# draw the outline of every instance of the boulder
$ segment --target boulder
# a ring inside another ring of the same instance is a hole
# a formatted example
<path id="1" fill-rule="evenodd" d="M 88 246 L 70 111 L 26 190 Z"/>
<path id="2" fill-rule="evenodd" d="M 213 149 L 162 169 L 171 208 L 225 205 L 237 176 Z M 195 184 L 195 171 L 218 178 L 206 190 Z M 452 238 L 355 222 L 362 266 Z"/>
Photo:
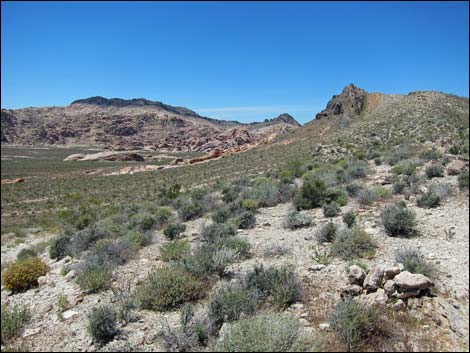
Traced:
<path id="1" fill-rule="evenodd" d="M 349 267 L 348 272 L 348 279 L 350 284 L 362 286 L 365 278 L 366 278 L 366 274 L 364 270 L 360 267 L 356 265 L 353 265 Z"/>
<path id="2" fill-rule="evenodd" d="M 429 289 L 434 283 L 427 277 L 421 274 L 413 274 L 407 271 L 403 271 L 394 278 L 394 281 L 398 288 L 399 292 L 404 292 Z"/>
<path id="3" fill-rule="evenodd" d="M 383 288 L 378 288 L 376 292 L 366 295 L 364 299 L 363 299 L 366 305 L 373 306 L 380 305 L 378 306 L 383 306 L 387 303 L 388 299 L 388 297 L 385 292 Z"/>
<path id="4" fill-rule="evenodd" d="M 447 173 L 450 175 L 456 175 L 461 173 L 466 168 L 466 164 L 463 161 L 459 160 L 454 160 L 446 166 Z"/>
<path id="5" fill-rule="evenodd" d="M 383 268 L 379 266 L 378 266 L 371 269 L 365 278 L 363 285 L 363 286 L 366 290 L 371 291 L 377 290 L 380 286 L 382 282 L 383 274 Z"/>
<path id="6" fill-rule="evenodd" d="M 386 280 L 390 280 L 394 278 L 396 275 L 400 273 L 400 271 L 401 271 L 399 266 L 395 266 L 391 267 L 386 267 L 384 270 L 384 276 Z"/>
<path id="7" fill-rule="evenodd" d="M 347 297 L 356 296 L 360 294 L 363 288 L 359 285 L 355 284 L 351 284 L 346 286 L 341 289 L 341 298 Z"/>
<path id="8" fill-rule="evenodd" d="M 81 159 L 85 157 L 85 154 L 81 154 L 82 153 L 78 154 L 74 154 L 70 155 L 63 160 L 65 161 L 76 161 Z"/>
<path id="9" fill-rule="evenodd" d="M 386 294 L 389 296 L 393 294 L 395 292 L 396 288 L 395 282 L 392 280 L 387 280 L 384 285 L 383 288 Z"/>

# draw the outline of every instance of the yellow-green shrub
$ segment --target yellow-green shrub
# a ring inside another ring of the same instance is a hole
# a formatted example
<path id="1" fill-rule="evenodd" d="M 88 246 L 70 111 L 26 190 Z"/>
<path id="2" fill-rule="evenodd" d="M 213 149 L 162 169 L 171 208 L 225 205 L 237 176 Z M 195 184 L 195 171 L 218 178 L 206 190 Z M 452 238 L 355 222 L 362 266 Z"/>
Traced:
<path id="1" fill-rule="evenodd" d="M 37 279 L 42 276 L 43 276 L 48 272 L 49 268 L 43 261 L 38 258 L 28 258 L 17 262 L 10 266 L 2 275 L 2 281 L 4 286 L 8 289 L 14 292 L 18 292 L 26 290 L 37 285 Z"/>

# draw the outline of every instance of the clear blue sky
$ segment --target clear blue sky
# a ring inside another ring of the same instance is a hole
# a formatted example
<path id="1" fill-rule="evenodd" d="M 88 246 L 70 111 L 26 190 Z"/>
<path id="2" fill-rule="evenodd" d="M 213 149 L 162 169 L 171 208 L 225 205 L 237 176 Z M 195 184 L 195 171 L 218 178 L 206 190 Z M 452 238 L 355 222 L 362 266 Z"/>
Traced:
<path id="1" fill-rule="evenodd" d="M 469 6 L 467 2 L 400 2 L 396 3 L 346 2 L 193 2 L 1 2 L 1 108 L 18 108 L 32 106 L 66 105 L 76 99 L 94 96 L 129 98 L 141 97 L 190 108 L 206 116 L 244 121 L 260 120 L 288 112 L 304 124 L 326 105 L 331 96 L 351 82 L 371 92 L 406 93 L 416 90 L 438 90 L 468 97 L 469 75 Z"/>

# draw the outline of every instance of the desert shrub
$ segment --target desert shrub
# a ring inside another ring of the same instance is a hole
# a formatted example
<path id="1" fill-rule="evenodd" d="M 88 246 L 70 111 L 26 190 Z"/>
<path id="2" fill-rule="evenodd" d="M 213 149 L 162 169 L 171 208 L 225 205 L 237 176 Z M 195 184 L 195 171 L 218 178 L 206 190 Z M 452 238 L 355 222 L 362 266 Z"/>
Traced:
<path id="1" fill-rule="evenodd" d="M 179 208 L 178 210 L 178 214 L 183 221 L 186 221 L 201 217 L 204 213 L 204 209 L 200 202 L 187 199 L 182 204 Z"/>
<path id="2" fill-rule="evenodd" d="M 458 184 L 460 189 L 469 189 L 469 170 L 467 169 L 458 176 Z"/>
<path id="3" fill-rule="evenodd" d="M 444 175 L 444 171 L 441 165 L 437 164 L 432 164 L 425 168 L 425 173 L 427 177 L 427 178 L 431 179 L 435 177 L 443 177 Z"/>
<path id="4" fill-rule="evenodd" d="M 313 218 L 310 216 L 306 214 L 301 213 L 295 210 L 294 210 L 290 212 L 289 213 L 284 221 L 284 228 L 286 228 L 292 230 L 308 227 L 313 223 Z"/>
<path id="5" fill-rule="evenodd" d="M 416 202 L 418 207 L 427 208 L 435 208 L 439 206 L 441 202 L 441 198 L 436 194 L 430 190 L 429 189 L 426 193 L 417 197 Z"/>
<path id="6" fill-rule="evenodd" d="M 348 198 L 347 194 L 344 190 L 337 188 L 330 187 L 325 190 L 324 197 L 324 203 L 336 203 L 341 206 L 345 206 L 347 203 Z"/>
<path id="7" fill-rule="evenodd" d="M 357 192 L 356 197 L 357 202 L 361 205 L 371 205 L 377 199 L 377 195 L 374 192 L 374 191 L 368 188 L 364 188 L 361 190 Z"/>
<path id="8" fill-rule="evenodd" d="M 115 309 L 111 306 L 107 305 L 103 305 L 96 308 L 94 308 L 88 316 L 88 331 L 89 333 L 97 343 L 103 344 L 108 342 L 112 340 L 116 336 L 118 332 L 117 325 L 117 313 Z"/>
<path id="9" fill-rule="evenodd" d="M 84 262 L 88 265 L 92 266 L 112 268 L 124 264 L 132 258 L 135 253 L 133 245 L 129 240 L 123 239 L 102 239 L 96 243 L 95 248 L 84 258 Z"/>
<path id="10" fill-rule="evenodd" d="M 303 210 L 315 208 L 321 206 L 324 200 L 324 196 L 326 188 L 325 183 L 318 179 L 314 179 L 303 182 L 305 183 L 302 186 L 295 196 L 293 201 L 294 207 L 298 210 Z"/>
<path id="11" fill-rule="evenodd" d="M 69 250 L 68 250 L 70 242 L 70 240 L 69 236 L 65 235 L 60 235 L 52 240 L 49 249 L 49 256 L 51 259 L 55 259 L 59 260 L 63 258 L 69 254 Z"/>
<path id="12" fill-rule="evenodd" d="M 391 166 L 393 166 L 402 160 L 411 158 L 413 156 L 413 152 L 410 146 L 404 145 L 400 146 L 400 147 L 389 153 L 384 156 L 384 161 Z"/>
<path id="13" fill-rule="evenodd" d="M 350 183 L 345 186 L 345 188 L 347 192 L 350 197 L 355 197 L 359 191 L 361 191 L 364 187 L 363 185 L 356 183 Z"/>
<path id="14" fill-rule="evenodd" d="M 343 177 L 343 181 L 348 181 L 352 179 L 362 178 L 368 175 L 368 171 L 366 163 L 357 161 L 350 161 L 347 168 L 344 173 Z"/>
<path id="15" fill-rule="evenodd" d="M 67 254 L 70 255 L 79 257 L 83 252 L 87 250 L 95 244 L 100 240 L 110 237 L 110 234 L 106 231 L 97 227 L 93 226 L 88 228 L 83 229 L 74 233 L 70 237 L 70 241 L 67 250 Z"/>
<path id="16" fill-rule="evenodd" d="M 405 190 L 407 188 L 407 184 L 405 181 L 401 180 L 398 180 L 392 184 L 392 190 L 393 194 L 402 194 Z"/>
<path id="17" fill-rule="evenodd" d="M 36 257 L 37 256 L 37 252 L 33 248 L 29 247 L 30 248 L 24 248 L 18 252 L 17 257 L 17 261 L 20 261 L 25 259 L 28 258 Z"/>
<path id="18" fill-rule="evenodd" d="M 324 216 L 329 218 L 337 216 L 340 210 L 339 206 L 336 203 L 332 202 L 334 203 L 325 204 L 323 207 L 323 212 Z"/>
<path id="19" fill-rule="evenodd" d="M 233 216 L 231 212 L 228 207 L 221 207 L 213 212 L 212 215 L 212 219 L 214 223 L 223 223 L 227 222 L 227 220 Z"/>
<path id="20" fill-rule="evenodd" d="M 294 180 L 294 176 L 290 170 L 285 170 L 287 169 L 283 170 L 279 173 L 279 178 L 282 184 L 283 183 L 288 184 L 293 182 Z"/>
<path id="21" fill-rule="evenodd" d="M 266 246 L 265 245 L 265 249 L 263 255 L 267 257 L 271 257 L 282 256 L 288 253 L 289 251 L 289 247 L 283 244 L 270 244 Z"/>
<path id="22" fill-rule="evenodd" d="M 111 272 L 108 268 L 104 267 L 94 266 L 89 266 L 84 269 L 78 274 L 76 278 L 76 282 L 82 290 L 87 292 L 92 293 L 109 288 L 111 281 L 112 277 Z"/>
<path id="23" fill-rule="evenodd" d="M 153 215 L 155 222 L 155 224 L 159 227 L 161 227 L 170 221 L 170 220 L 173 216 L 173 213 L 170 207 L 158 207 L 155 211 L 154 215 Z"/>
<path id="24" fill-rule="evenodd" d="M 417 164 L 411 160 L 403 160 L 396 165 L 392 168 L 392 172 L 399 175 L 400 174 L 411 175 L 415 174 L 417 166 Z"/>
<path id="25" fill-rule="evenodd" d="M 349 260 L 357 258 L 371 258 L 375 254 L 376 244 L 367 232 L 356 226 L 352 228 L 342 228 L 338 229 L 335 237 L 332 243 L 331 250 L 332 255 L 340 258 L 344 260 Z"/>
<path id="26" fill-rule="evenodd" d="M 293 198 L 297 190 L 297 188 L 295 184 L 280 184 L 279 187 L 279 197 L 278 201 L 281 203 L 285 203 L 290 202 Z"/>
<path id="27" fill-rule="evenodd" d="M 303 163 L 299 160 L 290 160 L 287 165 L 287 169 L 293 176 L 297 178 L 302 176 L 303 172 L 302 171 L 302 167 Z"/>
<path id="28" fill-rule="evenodd" d="M 351 299 L 346 301 L 338 303 L 330 315 L 329 320 L 332 329 L 340 339 L 348 345 L 348 351 L 350 351 L 358 344 L 372 335 L 377 325 L 380 315 L 377 309 L 369 307 Z"/>
<path id="29" fill-rule="evenodd" d="M 250 211 L 254 211 L 255 210 L 259 207 L 258 202 L 257 200 L 249 199 L 246 199 L 242 200 L 242 207 Z"/>
<path id="30" fill-rule="evenodd" d="M 280 306 L 286 306 L 296 302 L 300 299 L 302 289 L 300 280 L 298 278 L 295 273 L 284 267 L 278 269 L 271 267 L 266 269 L 262 266 L 255 266 L 253 270 L 245 275 L 243 282 L 245 288 L 257 291 L 261 298 L 268 298 L 274 304 Z"/>
<path id="31" fill-rule="evenodd" d="M 453 192 L 452 189 L 452 185 L 448 183 L 440 183 L 438 184 L 433 184 L 429 187 L 429 191 L 430 191 L 440 197 L 441 200 L 444 200 L 451 196 Z"/>
<path id="32" fill-rule="evenodd" d="M 414 211 L 407 208 L 405 202 L 401 202 L 386 207 L 381 213 L 381 219 L 385 229 L 387 233 L 391 236 L 402 236 L 406 237 L 413 236 L 417 234 L 416 225 L 416 215 Z"/>
<path id="33" fill-rule="evenodd" d="M 167 188 L 160 188 L 159 194 L 158 197 L 160 199 L 164 199 L 173 200 L 177 198 L 180 194 L 181 186 L 180 184 L 175 184 Z"/>
<path id="34" fill-rule="evenodd" d="M 137 288 L 136 297 L 142 309 L 146 309 L 158 311 L 166 311 L 177 307 L 186 302 L 199 298 L 203 291 L 203 286 L 202 282 L 189 273 L 178 267 L 165 267 L 153 270 L 148 276 L 145 282 Z"/>
<path id="35" fill-rule="evenodd" d="M 343 216 L 343 222 L 349 227 L 347 228 L 352 228 L 354 225 L 356 221 L 356 214 L 352 211 L 347 211 Z"/>
<path id="36" fill-rule="evenodd" d="M 204 224 L 201 230 L 201 236 L 204 241 L 209 242 L 214 242 L 221 238 L 229 237 L 236 234 L 236 228 L 229 224 L 214 223 L 209 225 Z"/>
<path id="37" fill-rule="evenodd" d="M 226 267 L 235 261 L 237 254 L 234 250 L 223 248 L 219 249 L 213 244 L 204 244 L 196 249 L 192 255 L 185 256 L 180 262 L 183 268 L 190 273 L 198 277 L 205 277 L 217 273 L 222 276 Z"/>
<path id="38" fill-rule="evenodd" d="M 389 198 L 392 194 L 392 192 L 388 188 L 381 186 L 375 186 L 373 189 L 373 193 L 375 194 L 377 198 L 381 199 L 385 199 Z"/>
<path id="39" fill-rule="evenodd" d="M 279 188 L 277 184 L 273 181 L 269 179 L 265 180 L 261 180 L 253 187 L 249 193 L 249 198 L 257 201 L 259 206 L 264 207 L 271 207 L 276 205 L 279 201 L 280 194 L 279 193 Z"/>
<path id="40" fill-rule="evenodd" d="M 435 277 L 437 271 L 435 266 L 427 261 L 426 260 L 423 254 L 416 250 L 412 249 L 401 249 L 396 255 L 396 262 L 403 264 L 404 270 L 409 272 L 414 273 L 422 274 L 428 277 L 433 278 Z"/>
<path id="41" fill-rule="evenodd" d="M 452 145 L 448 150 L 448 153 L 455 155 L 458 155 L 462 153 L 463 151 L 462 146 L 458 144 L 454 144 L 456 145 Z"/>
<path id="42" fill-rule="evenodd" d="M 189 242 L 185 240 L 176 240 L 162 245 L 159 249 L 162 261 L 167 262 L 172 261 L 176 261 L 180 260 L 190 252 L 191 247 Z"/>
<path id="43" fill-rule="evenodd" d="M 332 242 L 334 239 L 336 235 L 337 228 L 336 224 L 330 222 L 326 224 L 325 224 L 317 229 L 315 233 L 315 238 L 316 238 L 318 242 Z"/>
<path id="44" fill-rule="evenodd" d="M 422 159 L 430 161 L 431 160 L 440 160 L 438 159 L 442 158 L 442 153 L 436 149 L 434 148 L 430 149 L 428 149 L 420 153 L 419 157 Z"/>
<path id="45" fill-rule="evenodd" d="M 234 283 L 220 285 L 210 297 L 208 305 L 208 316 L 214 326 L 220 328 L 224 322 L 231 322 L 239 319 L 241 314 L 248 315 L 252 315 L 256 310 L 258 299 L 258 295 L 256 290 L 244 288 L 240 284 Z"/>
<path id="46" fill-rule="evenodd" d="M 230 325 L 229 329 L 213 347 L 213 352 L 299 352 L 314 351 L 316 344 L 312 337 L 304 332 L 300 323 L 296 318 L 281 314 L 268 314 L 240 320 Z"/>
<path id="47" fill-rule="evenodd" d="M 21 292 L 33 287 L 37 286 L 38 282 L 37 281 L 39 277 L 44 276 L 48 272 L 49 268 L 43 261 L 36 257 L 34 258 L 28 258 L 14 263 L 2 273 L 2 282 L 5 288 L 14 292 Z"/>
<path id="48" fill-rule="evenodd" d="M 15 306 L 11 307 L 6 303 L 1 303 L 1 342 L 2 346 L 4 345 L 20 331 L 24 324 L 28 321 L 30 316 L 28 311 L 25 307 Z M 2 349 L 3 352 L 3 346 Z"/>
<path id="49" fill-rule="evenodd" d="M 253 228 L 256 224 L 256 217 L 254 213 L 250 211 L 244 211 L 234 219 L 234 223 L 238 228 L 243 229 L 249 229 Z"/>
<path id="50" fill-rule="evenodd" d="M 236 237 L 231 237 L 227 238 L 222 238 L 218 240 L 215 244 L 216 248 L 219 249 L 226 249 L 234 251 L 237 255 L 237 257 L 243 258 L 248 256 L 251 246 L 249 242 L 247 240 Z"/>
<path id="51" fill-rule="evenodd" d="M 125 234 L 124 239 L 124 240 L 129 242 L 133 245 L 132 246 L 135 251 L 146 245 L 150 244 L 151 240 L 151 234 L 148 232 L 144 234 L 144 233 L 134 231 L 130 231 Z"/>
<path id="52" fill-rule="evenodd" d="M 167 225 L 166 225 L 164 229 L 164 234 L 167 239 L 172 240 L 179 237 L 186 229 L 186 225 L 179 223 L 171 223 Z"/>
<path id="53" fill-rule="evenodd" d="M 382 165 L 382 158 L 380 157 L 376 158 L 374 158 L 374 163 L 377 167 L 378 166 Z"/>

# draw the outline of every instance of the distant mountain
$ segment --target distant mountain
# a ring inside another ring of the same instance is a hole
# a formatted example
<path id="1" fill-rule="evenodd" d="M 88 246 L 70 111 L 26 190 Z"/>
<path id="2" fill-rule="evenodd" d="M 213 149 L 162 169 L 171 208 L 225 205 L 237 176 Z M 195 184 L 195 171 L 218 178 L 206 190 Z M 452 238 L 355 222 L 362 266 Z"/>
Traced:
<path id="1" fill-rule="evenodd" d="M 48 107 L 19 109 L 15 110 L 1 109 L 1 143 L 7 143 L 25 145 L 47 144 L 52 145 L 88 145 L 114 149 L 129 149 L 150 148 L 177 151 L 210 151 L 216 149 L 224 149 L 257 142 L 268 137 L 295 130 L 300 125 L 290 114 L 283 114 L 275 118 L 259 122 L 244 124 L 237 121 L 225 121 L 202 116 L 191 110 L 141 98 L 134 99 L 106 98 L 98 96 L 77 100 L 64 107 Z"/>

